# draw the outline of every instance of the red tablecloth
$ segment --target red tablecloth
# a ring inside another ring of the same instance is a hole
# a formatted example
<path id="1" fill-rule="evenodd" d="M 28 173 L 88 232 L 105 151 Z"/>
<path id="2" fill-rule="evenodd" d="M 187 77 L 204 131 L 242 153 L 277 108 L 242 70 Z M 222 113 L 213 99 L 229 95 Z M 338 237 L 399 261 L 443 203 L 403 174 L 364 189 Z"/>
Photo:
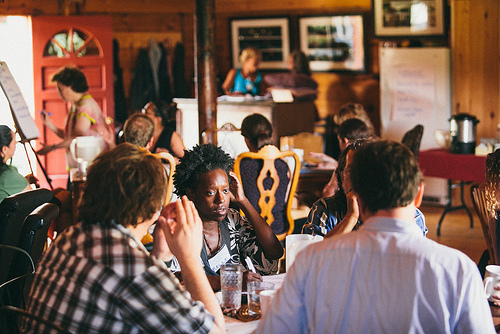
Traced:
<path id="1" fill-rule="evenodd" d="M 486 156 L 478 156 L 471 154 L 455 154 L 439 149 L 431 149 L 429 150 L 424 150 L 419 152 L 419 165 L 421 170 L 425 176 L 442 178 L 467 182 L 482 182 L 485 177 L 485 166 Z"/>

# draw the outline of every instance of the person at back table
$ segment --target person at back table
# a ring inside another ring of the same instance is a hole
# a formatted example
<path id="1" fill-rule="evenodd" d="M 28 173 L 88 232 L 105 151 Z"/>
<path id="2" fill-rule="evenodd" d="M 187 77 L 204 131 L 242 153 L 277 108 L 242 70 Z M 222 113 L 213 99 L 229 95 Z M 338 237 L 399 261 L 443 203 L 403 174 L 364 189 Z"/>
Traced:
<path id="1" fill-rule="evenodd" d="M 352 183 L 350 179 L 350 172 L 353 159 L 354 153 L 359 148 L 372 140 L 366 138 L 353 141 L 344 149 L 339 159 L 339 166 L 335 173 L 339 188 L 333 196 L 321 198 L 313 204 L 301 233 L 322 235 L 327 238 L 339 234 L 348 233 L 359 228 L 361 224 L 359 212 L 359 206 L 352 190 Z M 414 220 L 421 230 L 425 237 L 428 231 L 425 222 L 425 218 L 422 212 L 416 207 Z"/>
<path id="2" fill-rule="evenodd" d="M 486 299 L 482 282 L 477 266 L 468 256 L 459 251 L 422 237 L 421 231 L 413 222 L 415 208 L 421 204 L 424 188 L 417 160 L 408 148 L 402 144 L 390 141 L 374 141 L 362 146 L 355 152 L 351 169 L 351 181 L 364 223 L 357 232 L 335 237 L 309 246 L 297 256 L 269 310 L 260 321 L 256 333 L 473 333 L 495 333 L 490 308 Z"/>
<path id="3" fill-rule="evenodd" d="M 257 152 L 266 145 L 272 145 L 273 141 L 272 136 L 272 127 L 269 121 L 263 116 L 259 114 L 253 114 L 246 117 L 243 121 L 241 127 L 241 133 L 250 152 Z M 280 180 L 275 196 L 276 204 L 272 210 L 274 221 L 270 226 L 275 234 L 283 233 L 287 227 L 286 224 L 287 219 L 285 207 L 285 199 L 287 192 L 290 179 L 288 165 L 282 160 L 277 159 L 274 164 Z M 242 185 L 245 195 L 256 210 L 260 213 L 261 210 L 258 204 L 260 197 L 259 189 L 257 187 L 257 179 L 263 166 L 263 160 L 243 159 L 240 163 Z M 263 180 L 264 189 L 270 189 L 273 184 L 273 180 L 269 177 Z"/>
<path id="4" fill-rule="evenodd" d="M 225 333 L 223 315 L 203 270 L 199 258 L 202 245 L 202 223 L 194 206 L 186 197 L 162 209 L 167 185 L 167 180 L 163 166 L 160 161 L 145 149 L 129 143 L 124 143 L 97 156 L 88 169 L 86 184 L 78 209 L 80 222 L 64 231 L 44 254 L 38 266 L 27 305 L 29 312 L 75 333 Z M 184 290 L 164 262 L 173 259 L 170 251 L 175 255 L 184 274 Z M 154 244 L 151 254 L 145 249 L 140 240 L 155 221 Z M 30 319 L 25 321 L 23 333 L 43 333 L 46 329 L 42 323 Z"/>
<path id="5" fill-rule="evenodd" d="M 153 142 L 152 142 L 150 150 L 153 153 L 157 153 L 162 151 L 166 151 L 172 155 L 177 159 L 183 157 L 185 148 L 183 141 L 179 133 L 175 131 L 175 114 L 177 107 L 175 103 L 170 104 L 170 105 L 161 100 L 148 102 L 140 112 L 150 117 L 154 124 Z"/>
<path id="6" fill-rule="evenodd" d="M 242 67 L 237 69 L 233 68 L 228 73 L 225 80 L 222 85 L 222 89 L 226 95 L 244 95 L 248 94 L 256 96 L 257 95 L 261 95 L 262 91 L 262 75 L 258 69 L 261 59 L 261 54 L 259 50 L 250 47 L 243 50 L 240 56 L 240 60 Z"/>
<path id="7" fill-rule="evenodd" d="M 270 86 L 269 90 L 273 88 L 287 89 L 291 89 L 295 101 L 314 101 L 317 97 L 317 92 L 318 84 L 315 80 L 311 78 L 311 73 L 307 56 L 299 50 L 293 50 L 287 60 L 287 67 L 290 72 L 288 73 L 282 73 L 268 74 L 264 76 L 264 82 Z"/>

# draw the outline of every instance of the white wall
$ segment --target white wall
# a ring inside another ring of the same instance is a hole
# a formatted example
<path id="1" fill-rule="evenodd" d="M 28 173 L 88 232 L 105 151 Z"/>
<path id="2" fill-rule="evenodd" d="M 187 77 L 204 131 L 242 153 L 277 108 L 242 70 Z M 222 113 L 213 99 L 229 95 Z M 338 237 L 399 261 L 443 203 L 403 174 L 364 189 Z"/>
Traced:
<path id="1" fill-rule="evenodd" d="M 31 20 L 29 16 L 0 16 L 0 60 L 6 62 L 23 95 L 31 114 L 34 115 L 34 95 L 33 70 Z M 14 123 L 7 100 L 0 88 L 0 124 L 6 125 L 15 131 Z M 20 174 L 25 175 L 31 173 L 26 155 L 22 144 L 18 144 L 16 148 L 16 152 L 13 159 L 13 164 L 18 167 Z M 33 168 L 36 174 L 36 159 L 28 147 Z"/>

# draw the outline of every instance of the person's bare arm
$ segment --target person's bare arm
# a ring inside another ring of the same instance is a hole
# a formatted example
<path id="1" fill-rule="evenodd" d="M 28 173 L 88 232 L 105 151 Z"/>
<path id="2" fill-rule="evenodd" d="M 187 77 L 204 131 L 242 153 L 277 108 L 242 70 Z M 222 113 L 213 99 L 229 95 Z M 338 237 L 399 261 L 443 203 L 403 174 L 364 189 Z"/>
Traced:
<path id="1" fill-rule="evenodd" d="M 64 138 L 64 131 L 63 129 L 56 126 L 51 120 L 47 112 L 45 111 L 41 111 L 41 117 L 44 124 L 46 126 L 54 133 L 59 137 L 62 138 Z"/>
<path id="2" fill-rule="evenodd" d="M 235 79 L 236 75 L 236 69 L 231 69 L 228 73 L 225 80 L 222 85 L 222 88 L 224 92 L 226 95 L 230 95 L 231 94 L 231 90 L 234 86 Z"/>
<path id="3" fill-rule="evenodd" d="M 234 172 L 230 172 L 230 189 L 234 199 L 235 204 L 242 210 L 254 229 L 256 237 L 260 244 L 265 255 L 269 259 L 279 259 L 283 254 L 283 248 L 270 226 L 267 223 L 255 209 L 251 204 L 244 194 L 242 186 Z"/>
<path id="4" fill-rule="evenodd" d="M 215 317 L 215 325 L 209 333 L 225 333 L 225 327 L 223 315 L 221 309 L 208 280 L 200 261 L 199 254 L 200 254 L 203 240 L 202 233 L 202 223 L 194 204 L 188 200 L 184 195 L 181 200 L 175 202 L 170 204 L 162 210 L 162 214 L 159 219 L 166 221 L 164 232 L 166 240 L 171 251 L 176 257 L 181 267 L 184 286 L 194 300 L 202 302 L 207 310 Z"/>
<path id="5" fill-rule="evenodd" d="M 171 138 L 171 142 L 170 144 L 172 151 L 171 153 L 176 157 L 181 159 L 184 155 L 185 146 L 181 137 L 176 131 L 174 131 Z"/>
<path id="6" fill-rule="evenodd" d="M 344 218 L 330 231 L 325 235 L 325 239 L 331 237 L 335 235 L 343 234 L 351 232 L 357 223 L 359 219 L 359 207 L 356 196 L 351 191 L 347 196 L 347 212 Z"/>

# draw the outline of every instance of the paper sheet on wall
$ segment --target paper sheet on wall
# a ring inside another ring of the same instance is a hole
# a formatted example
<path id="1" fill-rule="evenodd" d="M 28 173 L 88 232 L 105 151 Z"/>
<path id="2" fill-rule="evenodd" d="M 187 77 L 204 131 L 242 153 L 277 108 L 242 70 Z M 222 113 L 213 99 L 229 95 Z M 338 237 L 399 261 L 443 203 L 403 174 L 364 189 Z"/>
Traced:
<path id="1" fill-rule="evenodd" d="M 392 97 L 391 120 L 398 121 L 421 119 L 433 119 L 435 110 L 435 80 L 433 67 L 424 65 L 417 66 L 413 65 L 401 65 L 393 67 L 394 75 L 394 79 L 391 85 L 392 89 Z"/>
<path id="2" fill-rule="evenodd" d="M 17 84 L 5 62 L 0 62 L 0 84 L 9 102 L 16 127 L 22 139 L 32 140 L 39 137 L 39 131 L 30 113 L 23 96 Z"/>

